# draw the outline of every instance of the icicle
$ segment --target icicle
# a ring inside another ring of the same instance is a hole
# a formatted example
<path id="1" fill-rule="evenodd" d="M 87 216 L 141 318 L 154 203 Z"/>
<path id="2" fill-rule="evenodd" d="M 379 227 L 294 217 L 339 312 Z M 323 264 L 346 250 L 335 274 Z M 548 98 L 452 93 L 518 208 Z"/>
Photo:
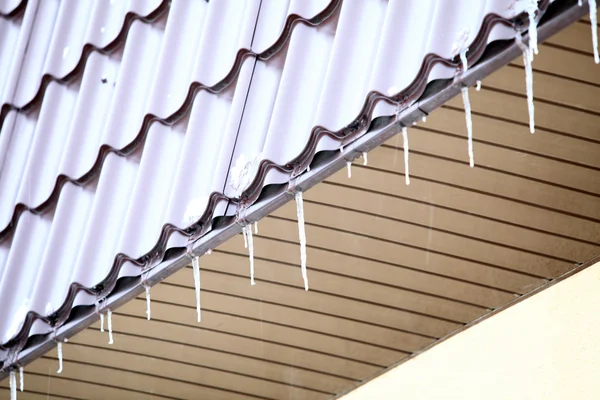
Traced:
<path id="1" fill-rule="evenodd" d="M 211 255 L 212 253 L 212 249 L 208 249 L 205 254 L 207 255 Z"/>
<path id="2" fill-rule="evenodd" d="M 57 344 L 57 351 L 59 367 L 57 371 L 58 374 L 62 373 L 63 367 L 63 359 L 62 342 L 58 341 Z"/>
<path id="3" fill-rule="evenodd" d="M 20 391 L 23 392 L 24 388 L 24 369 L 21 365 L 19 368 L 19 383 Z"/>
<path id="4" fill-rule="evenodd" d="M 351 178 L 352 174 L 351 176 L 351 165 L 352 165 L 351 161 L 348 161 L 346 162 L 348 174 L 348 178 Z"/>
<path id="5" fill-rule="evenodd" d="M 530 59 L 531 53 L 527 47 L 522 43 L 522 39 L 520 35 L 517 35 L 515 38 L 516 43 L 521 49 L 523 53 L 523 59 L 525 70 L 526 90 L 528 107 L 529 119 L 529 123 L 530 133 L 534 134 L 535 130 L 534 110 L 533 93 L 533 76 L 531 58 Z"/>
<path id="6" fill-rule="evenodd" d="M 481 84 L 482 84 L 481 80 L 477 80 L 476 83 L 476 91 L 480 91 L 481 89 Z"/>
<path id="7" fill-rule="evenodd" d="M 257 234 L 258 234 L 258 223 L 256 220 L 254 223 L 254 233 Z"/>
<path id="8" fill-rule="evenodd" d="M 426 122 L 427 120 L 427 116 L 423 116 L 422 118 L 422 122 Z"/>
<path id="9" fill-rule="evenodd" d="M 594 54 L 594 60 L 596 64 L 600 64 L 600 58 L 598 48 L 597 20 L 597 9 L 596 0 L 588 0 L 592 33 L 593 50 Z"/>
<path id="10" fill-rule="evenodd" d="M 470 102 L 468 94 L 468 87 L 462 87 L 461 89 L 464 106 L 467 131 L 468 135 L 468 150 L 470 167 L 474 167 L 474 156 L 473 151 L 472 132 L 472 128 L 471 107 Z"/>
<path id="11" fill-rule="evenodd" d="M 460 50 L 460 58 L 463 68 L 463 73 L 466 73 L 468 70 L 468 61 L 466 55 L 466 54 L 469 49 L 467 48 Z"/>
<path id="12" fill-rule="evenodd" d="M 108 328 L 109 338 L 108 344 L 112 344 L 114 343 L 113 339 L 112 326 L 112 312 L 109 308 L 107 311 L 107 324 Z"/>
<path id="13" fill-rule="evenodd" d="M 297 192 L 295 196 L 297 208 L 297 212 L 299 235 L 300 247 L 301 269 L 302 277 L 304 282 L 305 290 L 308 291 L 308 282 L 306 266 L 307 261 L 306 246 L 306 237 L 303 204 L 302 192 Z"/>
<path id="14" fill-rule="evenodd" d="M 201 323 L 201 316 L 200 293 L 200 278 L 199 261 L 199 257 L 196 256 L 192 258 L 193 275 L 194 279 L 196 301 L 197 321 Z"/>
<path id="15" fill-rule="evenodd" d="M 11 370 L 9 375 L 10 395 L 10 399 L 12 400 L 16 400 L 17 398 L 17 391 L 16 380 L 15 371 Z"/>
<path id="16" fill-rule="evenodd" d="M 534 54 L 536 55 L 539 53 L 538 48 L 537 22 L 535 19 L 535 13 L 537 10 L 537 0 L 531 0 L 525 11 L 527 12 L 529 19 L 529 27 L 528 31 L 529 35 L 529 44 L 530 62 L 532 62 L 534 58 Z"/>
<path id="17" fill-rule="evenodd" d="M 405 170 L 405 179 L 406 185 L 410 185 L 409 170 L 409 149 L 407 131 L 407 127 L 403 127 L 402 129 L 403 143 L 404 152 Z"/>
<path id="18" fill-rule="evenodd" d="M 242 231 L 244 240 L 244 244 L 245 248 L 248 248 L 247 230 L 247 229 L 244 225 L 244 227 L 242 227 Z"/>
<path id="19" fill-rule="evenodd" d="M 247 232 L 248 248 L 250 265 L 251 285 L 255 285 L 256 284 L 254 280 L 254 259 L 253 238 L 251 226 L 251 225 L 247 225 Z"/>
<path id="20" fill-rule="evenodd" d="M 363 165 L 365 166 L 369 163 L 368 162 L 367 152 L 362 152 L 363 161 Z"/>
<path id="21" fill-rule="evenodd" d="M 100 330 L 102 332 L 104 332 L 104 314 L 100 313 L 100 321 L 101 325 Z"/>
<path id="22" fill-rule="evenodd" d="M 150 320 L 151 318 L 151 305 L 150 290 L 150 286 L 145 286 L 146 304 L 146 310 L 147 320 Z"/>
<path id="23" fill-rule="evenodd" d="M 582 4 L 582 0 L 578 0 L 578 6 L 580 6 L 581 7 L 583 3 Z"/>

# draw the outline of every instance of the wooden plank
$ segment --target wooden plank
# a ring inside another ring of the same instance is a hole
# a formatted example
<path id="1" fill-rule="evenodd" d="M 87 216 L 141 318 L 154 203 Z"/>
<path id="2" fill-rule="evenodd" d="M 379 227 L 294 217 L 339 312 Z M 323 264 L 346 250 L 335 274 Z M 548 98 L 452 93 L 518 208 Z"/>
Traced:
<path id="1" fill-rule="evenodd" d="M 163 396 L 115 387 L 110 382 L 106 381 L 100 384 L 89 382 L 84 375 L 82 381 L 72 380 L 67 377 L 67 370 L 63 371 L 64 374 L 56 374 L 57 365 L 56 361 L 52 362 L 46 359 L 39 359 L 27 366 L 25 378 L 25 389 L 24 393 L 18 393 L 18 399 L 26 398 L 28 391 L 34 391 L 40 393 L 48 393 L 50 398 L 65 399 L 86 399 L 91 400 L 122 399 L 143 400 L 145 399 L 156 400 L 166 399 Z M 77 370 L 80 366 L 73 366 L 69 364 L 72 370 Z M 133 381 L 125 386 L 128 388 L 132 387 Z M 6 380 L 0 383 L 2 385 L 8 385 Z M 92 372 L 99 372 L 97 369 Z M 102 374 L 100 375 L 106 377 L 106 375 Z"/>
<path id="2" fill-rule="evenodd" d="M 80 346 L 74 346 L 64 353 L 63 370 L 59 377 L 67 379 L 72 379 L 87 383 L 90 390 L 90 384 L 97 384 L 98 389 L 93 392 L 102 392 L 102 385 L 108 385 L 121 389 L 135 388 L 140 390 L 139 395 L 134 397 L 142 398 L 142 390 L 145 397 L 151 394 L 170 398 L 187 399 L 207 398 L 214 399 L 255 399 L 259 397 L 225 391 L 190 383 L 180 380 L 174 381 L 163 377 L 167 372 L 161 367 L 162 361 L 148 359 L 148 365 L 161 375 L 147 375 L 130 371 L 123 369 L 111 368 L 79 363 L 71 361 L 75 354 L 80 350 Z M 37 360 L 29 366 L 28 370 L 38 374 L 46 374 L 56 378 L 57 361 L 54 353 L 46 357 Z M 107 398 L 96 395 L 99 393 L 86 393 L 83 398 Z M 129 391 L 123 391 L 118 398 L 132 398 Z M 127 368 L 131 357 L 127 357 L 127 361 L 121 363 L 121 367 Z M 69 385 L 71 381 L 62 385 Z"/>
<path id="3" fill-rule="evenodd" d="M 392 171 L 399 171 L 403 170 L 402 155 L 398 156 L 395 168 L 388 172 L 382 170 L 376 171 L 370 167 L 376 160 L 376 152 L 371 153 L 369 159 L 369 167 L 365 168 L 359 165 L 353 167 L 351 182 L 361 187 L 371 190 L 434 204 L 467 213 L 504 222 L 580 240 L 597 243 L 600 236 L 600 225 L 595 222 L 578 218 L 510 200 L 497 197 L 492 193 L 487 194 L 448 185 L 435 179 L 435 171 L 421 179 L 415 175 L 416 171 L 411 167 L 412 174 L 410 186 L 405 186 L 403 177 Z M 350 183 L 344 170 L 329 178 L 330 182 Z M 388 158 L 384 163 L 390 163 Z"/>
<path id="4" fill-rule="evenodd" d="M 348 299 L 353 299 L 414 312 L 458 322 L 463 322 L 479 316 L 486 312 L 485 308 L 470 305 L 400 289 L 376 284 L 369 282 L 362 282 L 347 277 L 328 274 L 318 271 L 311 271 L 310 290 L 305 296 L 312 296 L 312 291 L 337 295 Z M 297 267 L 287 266 L 264 260 L 258 260 L 255 264 L 255 277 L 272 283 L 280 283 L 292 286 L 288 289 L 304 290 L 303 283 Z M 213 257 L 207 257 L 203 263 L 204 269 L 233 273 L 241 277 L 242 281 L 246 278 L 246 285 L 249 285 L 248 276 L 248 261 L 246 257 L 240 256 L 229 256 L 222 253 Z M 273 220 L 273 224 L 265 225 L 263 230 L 267 236 L 270 230 L 282 227 Z M 205 280 L 225 280 L 222 276 L 211 274 L 205 274 Z M 280 237 L 289 235 L 280 231 Z"/>
<path id="5" fill-rule="evenodd" d="M 600 202 L 598 197 L 529 180 L 525 178 L 513 176 L 500 172 L 487 170 L 480 168 L 469 168 L 467 161 L 463 164 L 422 154 L 410 153 L 410 164 L 411 176 L 419 177 L 445 183 L 469 190 L 473 190 L 492 195 L 499 196 L 519 202 L 525 202 L 532 206 L 549 208 L 559 213 L 591 219 L 596 222 L 600 220 Z M 380 147 L 372 151 L 372 155 L 369 159 L 369 167 L 384 170 L 396 171 L 403 173 L 404 168 L 402 155 L 401 151 L 387 147 Z M 402 184 L 403 179 L 398 179 L 398 185 Z M 412 190 L 411 184 L 405 191 Z M 549 218 L 547 213 L 544 218 Z"/>
<path id="6" fill-rule="evenodd" d="M 95 364 L 109 370 L 117 370 L 123 368 L 135 373 L 145 375 L 152 379 L 158 374 L 160 379 L 171 380 L 169 386 L 176 386 L 189 384 L 198 386 L 197 390 L 201 393 L 207 388 L 243 393 L 260 398 L 288 398 L 293 395 L 300 398 L 311 399 L 317 399 L 329 396 L 334 393 L 323 393 L 299 387 L 290 386 L 285 383 L 270 382 L 242 375 L 189 364 L 183 365 L 174 361 L 129 353 L 123 354 L 109 346 L 101 348 L 70 344 L 68 353 L 65 353 L 65 361 Z M 100 384 L 104 382 L 102 374 L 87 376 L 86 379 Z M 179 393 L 175 390 L 167 390 L 164 394 L 188 397 L 185 393 Z M 127 363 L 122 363 L 125 358 Z M 236 397 L 234 393 L 232 397 Z"/>
<path id="7" fill-rule="evenodd" d="M 401 198 L 385 193 L 362 190 L 362 184 L 376 180 L 380 172 L 366 169 L 361 169 L 360 183 L 352 182 L 342 178 L 334 184 L 328 182 L 316 186 L 306 193 L 305 200 L 323 203 L 328 202 L 337 206 L 393 218 L 433 228 L 468 236 L 475 239 L 479 239 L 529 251 L 578 261 L 590 258 L 594 255 L 600 253 L 600 245 L 597 246 L 522 228 L 464 213 L 438 207 L 434 204 L 421 203 L 409 198 Z M 498 296 L 486 291 L 478 301 Z M 503 302 L 509 299 L 501 296 L 497 299 Z M 340 186 L 346 184 L 353 184 L 353 186 Z"/>
<path id="8" fill-rule="evenodd" d="M 73 399 L 65 396 L 60 396 L 52 395 L 48 393 L 34 392 L 36 393 L 26 390 L 22 392 L 19 391 L 17 396 L 18 400 L 34 400 L 65 399 Z M 4 387 L 0 387 L 0 399 L 9 399 L 10 393 L 9 389 Z M 2 384 L 7 385 L 3 381 Z"/>
<path id="9" fill-rule="evenodd" d="M 571 137 L 537 129 L 537 133 L 533 135 L 529 134 L 527 128 L 515 123 L 481 115 L 472 114 L 473 125 L 478 127 L 474 139 L 476 143 L 483 141 L 485 142 L 509 147 L 518 153 L 528 152 L 580 164 L 598 169 L 600 165 L 600 144 L 590 142 Z M 428 118 L 426 123 L 421 126 L 427 129 L 432 129 L 466 137 L 466 129 L 464 117 L 464 111 L 441 107 L 433 112 Z M 482 159 L 477 152 L 477 163 Z"/>
<path id="10" fill-rule="evenodd" d="M 316 310 L 322 313 L 338 316 L 349 319 L 416 333 L 423 336 L 440 337 L 460 327 L 461 324 L 408 311 L 395 309 L 388 306 L 369 303 L 350 297 L 343 297 L 314 290 L 306 293 L 296 265 L 290 268 L 289 265 L 271 262 L 260 258 L 259 252 L 270 244 L 257 239 L 255 243 L 256 258 L 257 278 L 261 281 L 259 290 L 249 285 L 248 276 L 249 272 L 247 256 L 229 256 L 225 254 L 214 253 L 214 257 L 203 257 L 201 269 L 221 273 L 208 281 L 203 273 L 202 284 L 203 288 L 223 293 L 229 293 L 248 298 L 252 298 L 267 302 L 291 305 L 306 310 Z M 191 271 L 184 274 L 176 274 L 166 281 L 180 285 L 191 285 Z M 224 279 L 222 273 L 239 276 L 231 276 Z M 298 252 L 294 251 L 294 256 L 298 256 Z M 238 250 L 241 245 L 237 243 Z"/>
<path id="11" fill-rule="evenodd" d="M 597 100 L 600 96 L 600 87 L 548 74 L 534 69 L 533 77 L 534 101 L 541 100 L 576 108 L 594 113 L 600 113 L 600 105 Z M 526 97 L 525 72 L 524 68 L 515 64 L 512 64 L 507 67 L 498 70 L 485 78 L 482 86 L 483 90 L 491 88 L 507 91 L 518 94 Z M 523 128 L 518 128 L 519 132 Z M 563 112 L 569 112 L 567 109 Z M 524 99 L 520 101 L 523 103 Z"/>
<path id="12" fill-rule="evenodd" d="M 593 53 L 592 40 L 591 25 L 589 21 L 589 16 L 586 16 L 587 20 L 580 21 L 570 25 L 564 29 L 558 34 L 552 36 L 545 42 L 552 44 L 587 53 L 591 55 L 591 61 L 593 64 Z"/>
<path id="13" fill-rule="evenodd" d="M 569 270 L 572 265 L 568 262 L 556 260 L 512 249 L 474 240 L 440 231 L 434 231 L 424 227 L 412 225 L 380 217 L 375 217 L 359 212 L 344 210 L 335 207 L 318 204 L 313 204 L 305 208 L 305 217 L 307 222 L 325 226 L 331 226 L 351 232 L 358 232 L 373 237 L 384 238 L 400 244 L 415 246 L 426 251 L 432 251 L 477 262 L 508 268 L 519 272 L 523 272 L 541 277 L 552 277 L 557 276 Z M 295 211 L 290 205 L 275 211 L 272 215 L 293 219 Z M 502 263 L 497 262 L 501 259 Z"/>
<path id="14" fill-rule="evenodd" d="M 218 314 L 204 309 L 202 323 L 198 325 L 201 329 L 210 330 L 264 340 L 275 343 L 309 350 L 366 363 L 383 366 L 392 364 L 407 356 L 404 352 L 351 341 L 314 332 L 299 329 L 256 320 L 248 319 L 235 315 Z M 172 304 L 159 303 L 155 301 L 152 305 L 152 314 L 156 319 L 181 324 L 196 324 L 195 302 L 191 302 L 189 307 Z M 136 299 L 123 306 L 117 311 L 126 315 L 139 315 L 145 313 L 145 301 Z M 205 272 L 202 277 L 205 282 L 208 278 L 209 272 Z"/>
<path id="15" fill-rule="evenodd" d="M 325 271 L 388 285 L 402 287 L 425 293 L 430 293 L 438 296 L 455 299 L 489 308 L 494 308 L 512 299 L 514 294 L 503 291 L 415 270 L 400 266 L 387 264 L 351 255 L 338 253 L 315 247 L 317 244 L 312 239 L 307 248 L 308 266 L 311 270 Z M 260 233 L 260 240 L 255 241 L 255 255 L 294 266 L 298 264 L 298 242 L 286 242 L 269 238 Z M 218 248 L 245 256 L 247 251 L 234 241 L 229 241 Z M 330 185 L 317 185 L 313 191 Z M 271 220 L 267 219 L 260 222 L 269 224 Z"/>
<path id="16" fill-rule="evenodd" d="M 379 367 L 351 360 L 262 340 L 258 338 L 247 337 L 219 331 L 202 329 L 196 322 L 195 309 L 186 310 L 185 320 L 188 324 L 175 323 L 165 320 L 159 320 L 155 312 L 156 305 L 152 304 L 152 320 L 148 321 L 137 316 L 145 311 L 145 305 L 136 300 L 135 307 L 117 309 L 117 313 L 113 314 L 113 330 L 115 337 L 115 341 L 120 341 L 121 335 L 128 335 L 147 336 L 161 340 L 202 348 L 209 348 L 213 350 L 291 366 L 296 370 L 305 370 L 332 375 L 343 379 L 362 380 L 378 371 Z M 98 329 L 100 324 L 95 324 L 93 328 Z M 302 375 L 295 375 L 297 380 Z"/>
<path id="17" fill-rule="evenodd" d="M 243 316 L 265 322 L 270 322 L 321 333 L 363 343 L 369 343 L 387 348 L 391 348 L 407 353 L 411 353 L 432 343 L 434 339 L 364 323 L 279 305 L 246 298 L 237 297 L 205 290 L 202 294 L 202 304 L 203 310 L 207 310 Z M 183 306 L 189 306 L 195 304 L 189 299 L 194 299 L 195 294 L 192 280 L 188 278 L 185 282 L 187 287 L 166 285 L 162 285 L 153 291 L 153 299 L 179 304 Z M 214 277 L 222 279 L 227 278 L 207 272 L 209 280 Z M 232 256 L 222 255 L 224 259 L 229 260 Z M 139 300 L 144 300 L 141 295 Z M 207 285 L 202 288 L 208 289 Z"/>
<path id="18" fill-rule="evenodd" d="M 535 105 L 535 123 L 537 127 L 559 133 L 564 133 L 585 139 L 600 141 L 600 116 L 581 111 L 571 109 L 567 110 L 560 106 L 539 101 Z M 474 112 L 504 119 L 513 120 L 524 125 L 520 131 L 525 136 L 530 135 L 528 126 L 529 120 L 527 104 L 525 99 L 514 95 L 495 91 L 485 90 L 478 91 L 469 90 L 472 109 Z M 463 103 L 461 98 L 455 97 L 446 104 L 450 106 L 463 110 Z M 474 135 L 477 136 L 478 129 L 485 129 L 474 124 Z M 600 73 L 596 71 L 595 74 L 600 77 Z"/>
<path id="19" fill-rule="evenodd" d="M 185 368 L 188 364 L 212 368 L 250 376 L 270 382 L 278 382 L 284 384 L 286 392 L 281 398 L 293 397 L 301 392 L 295 392 L 295 387 L 308 388 L 323 392 L 336 393 L 349 385 L 355 384 L 357 380 L 319 373 L 290 365 L 281 364 L 220 351 L 209 348 L 201 348 L 184 343 L 179 343 L 148 337 L 126 334 L 120 331 L 118 339 L 112 346 L 107 345 L 107 333 L 94 329 L 87 329 L 69 341 L 69 345 L 78 344 L 103 348 L 126 353 L 135 352 L 159 359 L 165 359 L 182 363 L 174 369 Z M 154 297 L 156 289 L 152 288 L 152 296 Z M 144 321 L 138 323 L 145 326 Z M 202 292 L 203 300 L 206 293 Z M 205 344 L 210 348 L 210 343 Z M 122 355 L 127 358 L 127 353 Z M 118 359 L 117 355 L 112 356 Z"/>

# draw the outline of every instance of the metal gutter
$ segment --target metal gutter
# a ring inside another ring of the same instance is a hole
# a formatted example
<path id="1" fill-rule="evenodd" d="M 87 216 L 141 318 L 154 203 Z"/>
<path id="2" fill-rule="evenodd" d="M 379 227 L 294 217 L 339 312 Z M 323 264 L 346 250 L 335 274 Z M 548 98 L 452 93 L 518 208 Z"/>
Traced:
<path id="1" fill-rule="evenodd" d="M 502 41 L 490 44 L 480 60 L 458 79 L 432 82 L 419 101 L 401 112 L 397 119 L 392 116 L 376 118 L 372 123 L 369 131 L 355 141 L 344 147 L 343 153 L 338 151 L 318 154 L 309 171 L 304 173 L 291 181 L 288 187 L 267 188 L 265 194 L 245 211 L 244 219 L 249 223 L 261 219 L 293 199 L 295 191 L 306 191 L 346 166 L 346 162 L 358 158 L 363 152 L 368 151 L 380 145 L 399 133 L 403 126 L 409 126 L 460 93 L 461 88 L 466 85 L 471 86 L 522 54 L 518 46 L 512 41 Z M 99 319 L 94 307 L 86 307 L 74 310 L 68 321 L 57 329 L 55 333 L 31 338 L 16 360 L 17 365 L 24 366 L 38 358 L 56 346 L 56 341 L 63 341 L 88 327 Z M 576 0 L 563 0 L 552 3 L 544 15 L 538 27 L 538 40 L 541 42 L 584 16 L 588 11 L 588 5 L 578 6 Z M 213 230 L 193 244 L 193 254 L 203 254 L 240 233 L 242 227 L 230 217 L 217 223 Z M 113 292 L 103 303 L 103 308 L 115 309 L 145 292 L 139 279 L 122 279 Z M 189 257 L 182 251 L 177 256 L 158 265 L 149 271 L 145 277 L 147 284 L 154 285 L 191 263 Z M 8 376 L 8 371 L 0 371 L 0 381 Z"/>

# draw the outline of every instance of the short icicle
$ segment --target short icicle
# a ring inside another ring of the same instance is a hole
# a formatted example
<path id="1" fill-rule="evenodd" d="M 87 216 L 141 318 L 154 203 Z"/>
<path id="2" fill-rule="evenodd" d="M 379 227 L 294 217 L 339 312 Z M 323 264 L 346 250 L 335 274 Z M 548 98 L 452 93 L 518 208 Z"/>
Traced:
<path id="1" fill-rule="evenodd" d="M 21 392 L 23 392 L 24 388 L 24 369 L 21 365 L 19 368 L 19 387 Z"/>
<path id="2" fill-rule="evenodd" d="M 244 240 L 244 247 L 247 248 L 248 248 L 247 230 L 247 227 L 245 226 L 243 227 L 242 228 L 242 232 Z"/>
<path id="3" fill-rule="evenodd" d="M 112 329 L 112 312 L 109 308 L 107 311 L 107 323 L 109 338 L 108 344 L 112 345 L 114 343 Z"/>
<path id="4" fill-rule="evenodd" d="M 402 129 L 403 143 L 404 154 L 405 172 L 405 179 L 406 185 L 410 185 L 409 168 L 409 148 L 407 131 L 407 127 L 403 127 Z"/>
<path id="5" fill-rule="evenodd" d="M 295 197 L 297 208 L 297 212 L 299 235 L 300 247 L 301 269 L 302 276 L 304 283 L 305 290 L 308 291 L 309 287 L 308 286 L 307 267 L 306 266 L 307 262 L 306 245 L 306 237 L 304 216 L 303 203 L 302 192 L 296 192 Z"/>
<path id="6" fill-rule="evenodd" d="M 254 234 L 258 234 L 258 221 L 255 221 L 254 224 Z"/>
<path id="7" fill-rule="evenodd" d="M 62 343 L 63 342 L 59 341 L 57 343 L 57 352 L 59 367 L 57 371 L 58 374 L 61 374 L 63 369 L 63 358 Z"/>
<path id="8" fill-rule="evenodd" d="M 597 7 L 596 0 L 588 0 L 590 16 L 591 27 L 592 33 L 592 39 L 594 56 L 594 60 L 596 64 L 600 64 L 600 59 L 598 47 L 597 21 Z"/>
<path id="9" fill-rule="evenodd" d="M 477 80 L 476 83 L 476 91 L 480 91 L 481 90 L 481 86 L 482 82 L 481 80 Z"/>
<path id="10" fill-rule="evenodd" d="M 470 167 L 474 167 L 474 161 L 473 142 L 472 137 L 473 135 L 472 130 L 472 126 L 471 107 L 468 92 L 468 87 L 462 87 L 461 89 L 462 97 L 464 105 L 465 113 L 466 124 L 468 137 L 468 147 L 469 163 Z"/>
<path id="11" fill-rule="evenodd" d="M 347 166 L 348 178 L 351 178 L 352 175 L 351 170 L 351 165 L 352 165 L 351 161 L 347 161 L 346 164 Z"/>
<path id="12" fill-rule="evenodd" d="M 578 6 L 582 7 L 581 6 L 583 5 L 583 1 L 582 0 L 578 0 Z"/>
<path id="13" fill-rule="evenodd" d="M 423 116 L 422 118 L 422 122 L 424 122 L 424 124 L 427 120 L 427 116 Z"/>
<path id="14" fill-rule="evenodd" d="M 256 284 L 254 278 L 254 258 L 253 237 L 251 224 L 246 226 L 247 237 L 247 241 L 249 257 L 250 266 L 251 284 L 251 285 L 255 285 Z"/>
<path id="15" fill-rule="evenodd" d="M 151 303 L 150 290 L 150 286 L 148 285 L 144 285 L 146 298 L 146 310 L 147 320 L 150 320 L 151 318 Z"/>
<path id="16" fill-rule="evenodd" d="M 100 331 L 103 332 L 104 332 L 104 314 L 100 313 L 100 324 L 101 322 Z"/>
<path id="17" fill-rule="evenodd" d="M 15 371 L 11 369 L 9 376 L 10 395 L 10 399 L 12 400 L 16 400 L 17 398 L 17 391 L 16 378 Z"/>
<path id="18" fill-rule="evenodd" d="M 366 166 L 367 166 L 368 162 L 368 159 L 367 152 L 362 152 L 363 161 L 363 165 Z"/>
<path id="19" fill-rule="evenodd" d="M 193 275 L 194 279 L 195 291 L 196 301 L 197 321 L 201 323 L 201 314 L 200 291 L 200 277 L 199 260 L 199 256 L 194 256 L 192 259 Z"/>
<path id="20" fill-rule="evenodd" d="M 520 35 L 517 35 L 515 39 L 517 45 L 521 48 L 523 55 L 523 59 L 525 71 L 526 89 L 527 101 L 528 105 L 529 121 L 529 126 L 530 132 L 532 135 L 535 131 L 535 121 L 534 117 L 535 115 L 534 109 L 533 94 L 533 77 L 531 53 L 527 47 L 522 43 L 522 39 Z"/>

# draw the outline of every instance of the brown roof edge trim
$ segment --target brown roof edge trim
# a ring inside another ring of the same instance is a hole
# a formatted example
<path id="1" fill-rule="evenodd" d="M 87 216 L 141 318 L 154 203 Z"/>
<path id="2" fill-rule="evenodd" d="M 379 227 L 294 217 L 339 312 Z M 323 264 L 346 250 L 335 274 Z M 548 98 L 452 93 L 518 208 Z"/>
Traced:
<path id="1" fill-rule="evenodd" d="M 587 261 L 579 264 L 573 269 L 537 288 L 513 300 L 506 304 L 495 309 L 473 321 L 463 326 L 431 344 L 403 359 L 399 362 L 379 372 L 344 392 L 335 396 L 332 400 L 338 399 L 358 388 L 367 384 L 382 375 L 438 345 L 476 325 L 532 297 L 541 292 L 546 290 L 559 283 L 588 268 L 600 262 L 600 254 Z"/>
<path id="2" fill-rule="evenodd" d="M 10 20 L 18 18 L 22 15 L 27 6 L 28 2 L 28 0 L 21 0 L 19 4 L 12 10 L 6 13 L 4 13 L 0 12 L 0 18 Z"/>
<path id="3" fill-rule="evenodd" d="M 0 350 L 8 350 L 20 365 L 36 358 L 33 352 L 27 352 L 26 359 L 19 354 L 27 342 L 30 330 L 35 320 L 41 320 L 54 328 L 54 334 L 48 334 L 48 340 L 35 348 L 39 350 L 52 348 L 54 339 L 68 337 L 92 323 L 97 317 L 94 313 L 82 319 L 79 324 L 68 323 L 76 293 L 82 291 L 105 300 L 103 304 L 120 305 L 143 291 L 142 286 L 136 285 L 111 302 L 110 298 L 117 283 L 119 271 L 125 262 L 130 262 L 148 273 L 146 281 L 150 284 L 156 284 L 188 263 L 187 255 L 180 256 L 171 264 L 156 268 L 165 255 L 168 238 L 175 232 L 189 238 L 191 242 L 208 250 L 239 233 L 241 228 L 238 224 L 230 222 L 223 228 L 209 232 L 214 217 L 213 213 L 219 201 L 229 201 L 245 208 L 257 203 L 262 192 L 264 180 L 268 171 L 274 169 L 289 173 L 292 179 L 305 177 L 306 184 L 296 187 L 304 190 L 322 180 L 345 165 L 346 159 L 352 153 L 355 157 L 362 153 L 350 150 L 361 145 L 364 151 L 375 147 L 396 134 L 403 122 L 416 120 L 415 114 L 422 116 L 425 109 L 432 105 L 438 106 L 458 93 L 458 88 L 465 85 L 477 75 L 489 74 L 492 70 L 509 62 L 503 54 L 501 64 L 476 68 L 476 64 L 485 53 L 489 34 L 495 25 L 500 24 L 521 29 L 528 26 L 527 13 L 521 13 L 510 21 L 495 14 L 489 14 L 485 17 L 480 31 L 471 45 L 467 58 L 471 67 L 466 74 L 422 101 L 416 104 L 427 88 L 427 77 L 434 65 L 440 63 L 457 69 L 462 65 L 458 56 L 450 60 L 429 53 L 425 58 L 418 75 L 408 87 L 391 98 L 375 91 L 369 94 L 359 116 L 349 125 L 337 132 L 331 132 L 322 127 L 314 127 L 310 139 L 301 154 L 283 167 L 268 160 L 262 160 L 256 178 L 238 200 L 217 192 L 211 193 L 206 211 L 198 221 L 184 230 L 169 223 L 163 226 L 159 240 L 151 251 L 136 259 L 121 253 L 117 255 L 106 279 L 89 289 L 76 282 L 71 283 L 68 296 L 62 306 L 50 316 L 45 317 L 29 310 L 20 330 L 12 339 L 0 346 Z M 338 153 L 322 167 L 313 169 L 307 175 L 306 170 L 314 158 L 318 140 L 325 135 L 340 140 L 342 145 L 347 145 L 345 154 Z M 392 117 L 389 124 L 365 138 L 375 104 L 381 100 L 401 107 L 401 117 L 396 123 Z M 246 216 L 265 215 L 289 201 L 291 197 L 287 191 L 267 199 L 265 204 L 252 208 L 259 211 L 245 212 Z M 134 141 L 119 151 L 112 149 L 119 156 L 126 150 L 130 155 L 144 140 L 139 134 Z M 181 108 L 164 121 L 152 115 L 146 115 L 142 128 L 155 120 L 167 124 L 178 112 L 186 108 L 185 102 Z M 12 366 L 7 356 L 0 372 L 0 379 L 5 377 Z M 543 16 L 549 5 L 549 0 L 541 0 L 537 19 Z M 194 84 L 192 84 L 186 102 L 195 96 Z M 103 144 L 99 155 L 110 152 L 111 148 Z M 509 47 L 508 51 L 514 59 L 515 46 Z M 49 208 L 52 198 L 42 204 Z M 238 57 L 248 51 L 243 49 L 238 52 Z M 58 332 L 63 325 L 68 325 L 62 332 Z M 203 235 L 208 237 L 196 243 Z M 543 39 L 543 29 L 538 35 Z M 294 24 L 290 23 L 290 34 Z"/>

